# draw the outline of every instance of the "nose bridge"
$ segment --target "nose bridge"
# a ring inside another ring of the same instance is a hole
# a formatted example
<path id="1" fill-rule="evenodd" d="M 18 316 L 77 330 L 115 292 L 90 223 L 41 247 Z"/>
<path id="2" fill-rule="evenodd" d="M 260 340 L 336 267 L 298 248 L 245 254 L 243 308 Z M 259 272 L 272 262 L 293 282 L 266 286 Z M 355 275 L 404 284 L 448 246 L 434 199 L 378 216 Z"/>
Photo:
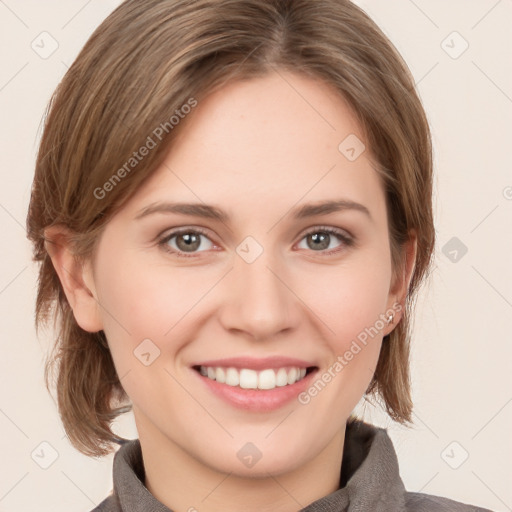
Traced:
<path id="1" fill-rule="evenodd" d="M 296 298 L 286 286 L 285 264 L 279 260 L 278 251 L 273 251 L 264 247 L 252 237 L 247 237 L 237 248 L 237 252 L 231 277 L 231 285 L 236 291 L 230 295 L 230 304 L 223 304 L 226 309 L 224 319 L 226 326 L 233 327 L 246 332 L 257 338 L 264 338 L 276 334 L 280 331 L 290 327 L 293 323 L 292 312 Z"/>

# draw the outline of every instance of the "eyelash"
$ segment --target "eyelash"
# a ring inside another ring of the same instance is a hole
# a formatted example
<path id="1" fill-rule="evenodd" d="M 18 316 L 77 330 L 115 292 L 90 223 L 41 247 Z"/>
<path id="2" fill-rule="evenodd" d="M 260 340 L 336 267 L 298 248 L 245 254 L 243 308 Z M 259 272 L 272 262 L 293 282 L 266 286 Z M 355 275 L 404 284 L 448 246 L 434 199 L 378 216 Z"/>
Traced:
<path id="1" fill-rule="evenodd" d="M 162 247 L 165 251 L 178 257 L 189 258 L 198 257 L 196 253 L 187 254 L 169 248 L 168 243 L 171 239 L 182 234 L 189 234 L 191 233 L 204 235 L 207 238 L 209 238 L 208 233 L 201 228 L 186 228 L 173 231 L 158 240 L 158 245 Z M 346 247 L 353 247 L 356 241 L 351 237 L 345 234 L 345 232 L 337 229 L 325 226 L 318 226 L 310 230 L 303 234 L 301 241 L 309 235 L 317 233 L 322 233 L 336 236 Z M 317 252 L 323 256 L 328 256 L 340 252 L 344 248 L 338 248 L 328 251 L 311 251 L 313 252 Z"/>

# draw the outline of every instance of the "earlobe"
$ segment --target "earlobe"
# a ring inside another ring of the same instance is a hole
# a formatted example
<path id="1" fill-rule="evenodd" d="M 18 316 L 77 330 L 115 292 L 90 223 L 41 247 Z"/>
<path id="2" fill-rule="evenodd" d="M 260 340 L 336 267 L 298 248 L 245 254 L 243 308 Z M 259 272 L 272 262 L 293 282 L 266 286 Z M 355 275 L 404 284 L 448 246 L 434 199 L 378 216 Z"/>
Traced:
<path id="1" fill-rule="evenodd" d="M 45 230 L 45 246 L 49 255 L 74 315 L 76 321 L 81 328 L 89 332 L 97 332 L 103 329 L 99 306 L 96 295 L 91 265 L 89 261 L 82 263 L 78 260 L 72 250 L 70 239 L 70 233 L 67 228 L 59 226 L 53 226 Z"/>

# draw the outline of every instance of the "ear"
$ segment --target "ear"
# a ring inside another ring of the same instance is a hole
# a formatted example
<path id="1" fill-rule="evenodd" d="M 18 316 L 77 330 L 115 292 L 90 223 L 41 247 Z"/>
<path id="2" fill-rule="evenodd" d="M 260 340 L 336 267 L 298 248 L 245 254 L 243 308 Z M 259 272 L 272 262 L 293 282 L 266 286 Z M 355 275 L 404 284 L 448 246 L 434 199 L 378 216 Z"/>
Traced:
<path id="1" fill-rule="evenodd" d="M 76 321 L 81 328 L 89 332 L 97 332 L 103 329 L 100 313 L 100 306 L 96 294 L 92 269 L 90 261 L 81 264 L 72 249 L 71 238 L 71 232 L 65 226 L 53 226 L 44 230 L 45 242 L 45 247 L 51 259 L 60 281 L 67 299 L 72 309 Z"/>
<path id="2" fill-rule="evenodd" d="M 393 281 L 391 284 L 388 301 L 388 309 L 394 310 L 395 314 L 392 323 L 384 330 L 384 335 L 388 334 L 396 327 L 402 316 L 405 306 L 405 302 L 414 270 L 416 261 L 417 249 L 417 235 L 415 230 L 409 231 L 409 239 L 402 245 L 402 255 L 404 263 L 401 269 L 396 269 L 393 273 Z M 400 304 L 400 308 L 396 307 L 396 304 Z"/>

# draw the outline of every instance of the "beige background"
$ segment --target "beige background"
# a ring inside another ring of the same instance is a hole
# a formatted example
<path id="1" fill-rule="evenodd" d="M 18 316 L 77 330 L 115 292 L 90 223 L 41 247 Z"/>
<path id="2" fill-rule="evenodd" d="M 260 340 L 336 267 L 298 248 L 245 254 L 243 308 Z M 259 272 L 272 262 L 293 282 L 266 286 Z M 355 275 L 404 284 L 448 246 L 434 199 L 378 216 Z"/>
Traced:
<path id="1" fill-rule="evenodd" d="M 511 128 L 512 124 L 512 26 L 512 2 L 508 0 L 362 0 L 358 1 L 397 46 L 413 72 L 433 130 L 435 150 L 437 251 L 436 266 L 430 285 L 422 292 L 418 306 L 412 357 L 415 428 L 408 430 L 397 426 L 378 408 L 358 406 L 365 419 L 387 428 L 397 449 L 403 481 L 408 490 L 438 495 L 500 511 L 512 510 L 512 390 L 511 381 L 512 269 L 511 262 L 512 184 Z M 32 320 L 37 278 L 24 228 L 42 115 L 50 95 L 90 34 L 120 2 L 112 0 L 0 0 L 0 141 L 0 219 L 2 231 L 0 279 L 1 335 L 0 382 L 0 426 L 1 432 L 0 511 L 88 512 L 110 492 L 112 456 L 97 461 L 78 454 L 65 437 L 54 402 L 43 386 L 43 360 L 50 338 L 36 336 Z M 44 30 L 59 44 L 55 53 L 42 59 L 30 46 Z M 118 422 L 117 431 L 126 437 L 137 437 L 131 415 Z M 467 246 L 467 254 L 452 261 L 457 244 Z"/>

